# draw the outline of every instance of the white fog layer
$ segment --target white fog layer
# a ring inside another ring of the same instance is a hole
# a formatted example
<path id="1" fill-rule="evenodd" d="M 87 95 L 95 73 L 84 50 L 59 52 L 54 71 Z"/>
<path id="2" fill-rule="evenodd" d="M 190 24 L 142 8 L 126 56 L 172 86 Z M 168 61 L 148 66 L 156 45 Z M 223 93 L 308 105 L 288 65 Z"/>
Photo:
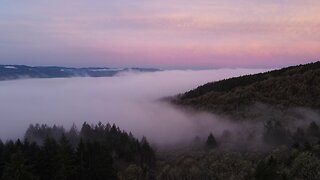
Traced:
<path id="1" fill-rule="evenodd" d="M 104 123 L 114 123 L 122 129 L 130 131 L 135 135 L 140 137 L 144 134 L 152 143 L 173 143 L 212 131 L 222 132 L 227 123 L 211 115 L 203 114 L 186 114 L 182 111 L 178 110 L 169 104 L 158 101 L 159 98 L 175 95 L 192 89 L 207 82 L 213 81 L 246 74 L 250 74 L 267 71 L 260 69 L 220 69 L 218 70 L 186 71 L 165 71 L 149 73 L 128 73 L 113 77 L 99 78 L 72 78 L 50 79 L 31 79 L 0 82 L 0 112 L 1 116 L 0 129 L 0 135 L 1 139 L 15 138 L 21 138 L 30 123 L 42 123 L 62 125 L 69 128 L 73 122 L 80 128 L 83 122 L 96 123 L 100 121 Z"/>

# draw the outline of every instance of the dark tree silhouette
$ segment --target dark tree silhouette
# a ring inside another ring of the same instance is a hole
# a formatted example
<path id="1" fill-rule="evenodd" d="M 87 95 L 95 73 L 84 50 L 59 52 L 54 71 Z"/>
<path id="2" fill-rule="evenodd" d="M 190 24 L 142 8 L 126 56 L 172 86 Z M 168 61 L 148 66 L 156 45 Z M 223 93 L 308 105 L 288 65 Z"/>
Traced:
<path id="1" fill-rule="evenodd" d="M 311 135 L 317 138 L 320 138 L 320 129 L 316 122 L 311 122 L 308 128 L 307 132 Z"/>
<path id="2" fill-rule="evenodd" d="M 115 125 L 105 124 L 90 125 L 85 122 L 79 132 L 74 124 L 70 130 L 66 132 L 63 127 L 42 125 L 38 124 L 30 126 L 26 132 L 24 141 L 8 141 L 5 143 L 0 142 L 0 180 L 90 180 L 113 180 L 123 176 L 120 174 L 126 174 L 129 167 L 135 167 L 142 170 L 141 174 L 144 179 L 151 179 L 155 166 L 155 153 L 145 137 L 140 141 L 131 134 L 121 130 Z"/>
<path id="3" fill-rule="evenodd" d="M 208 149 L 212 149 L 217 147 L 217 143 L 215 138 L 211 132 L 208 137 L 206 142 L 206 146 Z"/>

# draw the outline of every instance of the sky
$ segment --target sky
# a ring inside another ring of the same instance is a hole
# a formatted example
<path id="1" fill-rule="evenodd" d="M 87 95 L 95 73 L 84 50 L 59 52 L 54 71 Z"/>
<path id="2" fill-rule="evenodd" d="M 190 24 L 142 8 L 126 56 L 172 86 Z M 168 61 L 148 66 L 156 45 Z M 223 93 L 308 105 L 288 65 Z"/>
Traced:
<path id="1" fill-rule="evenodd" d="M 145 67 L 201 69 L 227 67 L 266 68 L 278 67 L 315 61 L 319 59 L 320 45 L 320 0 L 250 0 L 137 0 L 53 0 L 0 0 L 0 64 L 55 65 L 82 67 L 87 66 L 130 67 Z"/>

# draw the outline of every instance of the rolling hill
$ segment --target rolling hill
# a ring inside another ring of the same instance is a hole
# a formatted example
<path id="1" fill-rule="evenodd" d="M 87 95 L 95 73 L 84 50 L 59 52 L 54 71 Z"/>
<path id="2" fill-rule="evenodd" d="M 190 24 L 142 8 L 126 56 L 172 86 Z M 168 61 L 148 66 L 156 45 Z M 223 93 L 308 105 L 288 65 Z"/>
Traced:
<path id="1" fill-rule="evenodd" d="M 252 113 L 248 113 L 248 109 L 261 105 L 272 107 L 276 109 L 286 109 L 290 107 L 302 107 L 320 110 L 320 62 L 318 62 L 294 66 L 268 72 L 231 78 L 215 82 L 210 82 L 195 89 L 175 97 L 172 101 L 176 104 L 195 108 L 196 109 L 234 116 L 248 117 L 252 116 Z"/>
<path id="2" fill-rule="evenodd" d="M 78 77 L 108 77 L 113 76 L 121 72 L 127 72 L 131 71 L 138 72 L 150 72 L 159 71 L 159 69 L 149 68 L 111 68 L 101 67 L 79 68 L 60 67 L 56 66 L 38 66 L 32 67 L 34 66 L 16 65 L 0 65 L 0 80 L 12 80 L 22 78 L 55 78 Z"/>

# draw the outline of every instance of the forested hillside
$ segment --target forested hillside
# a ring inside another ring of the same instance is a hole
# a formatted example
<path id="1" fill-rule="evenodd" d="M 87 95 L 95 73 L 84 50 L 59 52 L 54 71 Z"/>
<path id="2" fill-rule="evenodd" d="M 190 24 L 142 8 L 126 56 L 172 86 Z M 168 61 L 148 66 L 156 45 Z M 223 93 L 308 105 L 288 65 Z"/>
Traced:
<path id="1" fill-rule="evenodd" d="M 219 81 L 206 84 L 176 97 L 173 102 L 180 105 L 186 105 L 194 108 L 212 112 L 233 115 L 241 114 L 243 116 L 248 116 L 245 111 L 249 107 L 255 106 L 257 104 L 263 104 L 281 108 L 296 107 L 305 107 L 315 109 L 320 109 L 320 62 L 316 62 L 309 64 L 294 66 L 264 73 L 242 76 Z"/>
<path id="2" fill-rule="evenodd" d="M 74 126 L 67 132 L 63 127 L 42 125 L 30 125 L 23 140 L 0 142 L 0 180 L 7 180 L 135 180 L 192 180 L 196 179 L 205 180 L 226 180 L 230 179 L 245 180 L 280 180 L 303 179 L 317 180 L 320 175 L 320 147 L 319 143 L 320 137 L 320 130 L 317 124 L 313 121 L 306 130 L 299 129 L 292 134 L 279 124 L 270 124 L 265 127 L 263 142 L 267 144 L 277 142 L 277 147 L 271 151 L 233 150 L 227 150 L 223 148 L 224 143 L 228 141 L 226 137 L 217 139 L 211 132 L 206 139 L 195 138 L 189 145 L 187 150 L 155 152 L 144 137 L 140 141 L 131 134 L 120 130 L 116 125 L 105 124 L 91 125 L 84 123 L 80 131 Z M 293 138 L 291 144 L 284 142 L 287 138 Z"/>
<path id="3" fill-rule="evenodd" d="M 143 179 L 151 179 L 153 174 L 152 172 L 155 165 L 155 155 L 153 150 L 145 138 L 141 140 L 136 139 L 132 134 L 120 130 L 117 126 L 108 124 L 105 125 L 100 123 L 94 126 L 84 123 L 80 131 L 73 126 L 69 131 L 65 131 L 63 127 L 40 125 L 31 125 L 27 131 L 24 140 L 8 141 L 4 143 L 0 141 L 0 180 L 89 180 L 124 179 L 130 171 L 134 171 Z"/>

